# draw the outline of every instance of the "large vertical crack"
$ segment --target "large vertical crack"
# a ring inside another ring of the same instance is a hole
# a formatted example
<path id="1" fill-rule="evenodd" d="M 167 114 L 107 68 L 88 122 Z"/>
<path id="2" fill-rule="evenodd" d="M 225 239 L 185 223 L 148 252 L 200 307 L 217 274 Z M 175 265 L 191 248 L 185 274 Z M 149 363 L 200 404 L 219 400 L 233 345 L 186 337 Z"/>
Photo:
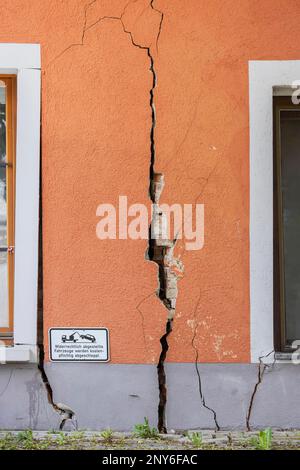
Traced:
<path id="1" fill-rule="evenodd" d="M 152 74 L 152 85 L 150 89 L 151 124 L 150 135 L 150 157 L 149 180 L 149 194 L 152 204 L 152 218 L 149 230 L 149 242 L 146 257 L 149 261 L 155 262 L 158 266 L 158 277 L 159 281 L 158 296 L 168 311 L 166 326 L 166 331 L 160 339 L 161 347 L 161 352 L 157 366 L 159 393 L 158 416 L 158 431 L 162 433 L 167 433 L 165 414 L 167 399 L 166 374 L 164 365 L 169 347 L 167 338 L 172 331 L 172 324 L 174 318 L 177 294 L 177 282 L 178 278 L 183 271 L 183 266 L 181 262 L 173 256 L 176 240 L 172 240 L 168 239 L 164 230 L 164 215 L 159 205 L 159 201 L 164 185 L 164 176 L 160 173 L 155 172 L 155 161 L 156 157 L 155 138 L 156 114 L 154 100 L 154 93 L 157 82 L 157 78 L 154 63 L 154 58 L 151 52 L 151 46 L 142 46 L 136 43 L 131 32 L 126 29 L 122 19 L 122 14 L 121 19 L 124 31 L 129 34 L 133 45 L 142 49 L 146 50 L 150 63 L 150 71 Z M 149 6 L 160 13 L 161 17 L 156 38 L 156 50 L 158 50 L 158 41 L 161 33 L 164 16 L 162 12 L 155 9 L 151 0 Z"/>
<path id="2" fill-rule="evenodd" d="M 159 281 L 158 296 L 168 311 L 165 334 L 160 338 L 161 350 L 157 366 L 159 393 L 158 416 L 158 429 L 160 433 L 167 433 L 166 416 L 167 392 L 165 365 L 167 354 L 169 348 L 168 337 L 171 334 L 175 312 L 177 293 L 178 272 L 183 273 L 183 266 L 181 262 L 173 256 L 176 240 L 170 240 L 164 232 L 164 215 L 159 205 L 160 198 L 164 185 L 164 175 L 155 172 L 155 161 L 156 157 L 155 138 L 156 115 L 154 101 L 154 91 L 157 83 L 154 60 L 149 47 L 147 51 L 150 61 L 150 70 L 153 76 L 152 88 L 150 90 L 150 102 L 152 121 L 150 136 L 150 153 L 151 155 L 149 177 L 150 181 L 149 194 L 152 204 L 152 218 L 149 230 L 149 242 L 147 254 L 147 258 L 157 264 L 158 268 L 158 279 Z M 158 49 L 158 42 L 161 31 L 163 20 L 163 13 L 160 11 L 161 17 L 156 42 L 156 49 Z M 149 3 L 153 9 L 153 0 Z"/>
<path id="3" fill-rule="evenodd" d="M 151 123 L 150 136 L 150 157 L 149 180 L 149 194 L 152 204 L 152 218 L 149 230 L 149 242 L 146 257 L 149 261 L 155 262 L 158 266 L 158 277 L 159 281 L 158 296 L 168 310 L 168 314 L 165 334 L 160 338 L 161 350 L 157 366 L 159 393 L 158 416 L 158 429 L 160 433 L 167 433 L 167 428 L 165 415 L 167 399 L 166 374 L 164 365 L 169 347 L 168 342 L 168 337 L 172 330 L 172 324 L 174 318 L 177 294 L 177 288 L 178 272 L 183 273 L 183 266 L 181 262 L 173 256 L 176 240 L 169 240 L 163 230 L 164 224 L 164 215 L 159 205 L 159 201 L 164 185 L 164 175 L 155 172 L 155 161 L 156 157 L 155 136 L 156 117 L 154 99 L 154 91 L 156 87 L 157 80 L 153 57 L 150 46 L 142 46 L 136 43 L 131 32 L 126 29 L 121 16 L 121 20 L 124 31 L 129 34 L 133 45 L 142 49 L 146 50 L 150 63 L 150 71 L 153 77 L 150 92 Z M 158 31 L 156 38 L 156 50 L 158 50 L 158 42 L 161 32 L 164 17 L 162 12 L 159 11 L 161 18 Z M 153 2 L 154 0 L 151 0 L 150 6 L 154 11 Z"/>
<path id="4" fill-rule="evenodd" d="M 159 391 L 158 420 L 158 431 L 165 434 L 167 430 L 165 415 L 167 400 L 166 374 L 164 365 L 169 347 L 168 342 L 168 337 L 172 331 L 173 321 L 175 315 L 176 301 L 178 292 L 177 283 L 183 272 L 184 267 L 181 261 L 174 257 L 174 251 L 176 240 L 171 240 L 167 237 L 168 228 L 165 222 L 165 215 L 161 209 L 159 203 L 160 196 L 162 192 L 164 184 L 164 178 L 162 174 L 155 173 L 153 164 L 150 168 L 150 197 L 152 201 L 152 218 L 149 230 L 149 242 L 147 254 L 147 259 L 157 264 L 158 268 L 158 277 L 159 285 L 157 295 L 167 309 L 168 313 L 165 332 L 160 339 L 161 347 L 161 351 L 157 367 Z"/>
<path id="5" fill-rule="evenodd" d="M 160 338 L 161 348 L 161 352 L 157 366 L 159 390 L 158 421 L 158 428 L 160 432 L 166 433 L 165 411 L 167 400 L 166 375 L 165 373 L 164 364 L 169 346 L 167 339 L 172 330 L 172 324 L 175 312 L 177 293 L 177 282 L 183 271 L 183 266 L 181 262 L 173 256 L 176 240 L 169 240 L 162 231 L 164 215 L 159 205 L 159 200 L 164 184 L 164 178 L 162 174 L 156 173 L 154 169 L 155 163 L 155 135 L 156 117 L 154 101 L 154 91 L 156 87 L 157 80 L 154 62 L 154 58 L 151 52 L 151 45 L 147 46 L 139 44 L 134 40 L 133 31 L 127 30 L 123 18 L 127 9 L 132 2 L 128 2 L 120 16 L 103 16 L 99 18 L 92 24 L 87 27 L 87 10 L 95 1 L 86 4 L 84 18 L 84 24 L 80 43 L 71 44 L 58 54 L 50 63 L 52 63 L 73 47 L 84 46 L 86 32 L 104 20 L 115 20 L 120 21 L 124 32 L 129 35 L 133 46 L 146 51 L 150 64 L 149 69 L 152 75 L 152 83 L 149 93 L 150 97 L 149 102 L 151 110 L 150 151 L 149 186 L 149 194 L 152 204 L 152 220 L 149 229 L 149 239 L 146 257 L 149 261 L 155 262 L 158 266 L 159 288 L 157 294 L 159 298 L 167 309 L 168 313 L 166 325 L 166 333 Z M 153 7 L 154 0 L 150 0 L 149 7 L 153 10 L 159 13 L 161 16 L 155 43 L 156 51 L 158 51 L 158 43 L 162 28 L 164 16 L 162 12 Z M 49 392 L 50 399 L 53 401 L 51 393 Z"/>
<path id="6" fill-rule="evenodd" d="M 167 433 L 165 414 L 167 399 L 166 374 L 164 365 L 169 347 L 167 338 L 172 331 L 172 324 L 174 318 L 177 294 L 177 286 L 178 274 L 183 272 L 183 264 L 173 256 L 176 240 L 169 240 L 163 230 L 164 224 L 164 215 L 159 205 L 159 201 L 164 185 L 164 175 L 155 172 L 155 161 L 156 157 L 155 138 L 156 117 L 154 99 L 154 91 L 156 87 L 157 80 L 154 62 L 154 58 L 151 52 L 151 47 L 139 45 L 134 40 L 132 33 L 126 29 L 121 16 L 121 20 L 124 31 L 129 34 L 133 45 L 142 49 L 146 50 L 150 63 L 150 71 L 153 77 L 150 92 L 151 123 L 150 136 L 149 194 L 152 204 L 152 218 L 149 230 L 149 243 L 146 258 L 151 261 L 155 262 L 158 266 L 158 275 L 159 281 L 158 296 L 168 310 L 168 315 L 166 325 L 166 333 L 160 338 L 161 348 L 161 352 L 157 366 L 159 393 L 158 416 L 158 431 L 162 433 Z M 162 27 L 163 19 L 163 13 L 159 11 L 161 18 L 158 31 L 156 38 L 156 49 L 158 49 L 158 42 Z M 148 4 L 154 11 L 153 0 Z"/>

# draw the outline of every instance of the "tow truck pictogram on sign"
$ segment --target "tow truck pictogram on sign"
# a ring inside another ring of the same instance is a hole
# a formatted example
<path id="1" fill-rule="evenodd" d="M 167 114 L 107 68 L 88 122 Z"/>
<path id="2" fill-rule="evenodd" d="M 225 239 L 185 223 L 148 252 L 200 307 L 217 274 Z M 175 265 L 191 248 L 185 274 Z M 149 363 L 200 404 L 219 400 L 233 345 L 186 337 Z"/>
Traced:
<path id="1" fill-rule="evenodd" d="M 95 336 L 94 336 L 90 334 L 81 334 L 77 331 L 73 333 L 68 337 L 64 334 L 61 338 L 62 342 L 71 342 L 75 343 L 80 341 L 81 340 L 86 340 L 92 342 L 93 344 L 96 340 Z"/>

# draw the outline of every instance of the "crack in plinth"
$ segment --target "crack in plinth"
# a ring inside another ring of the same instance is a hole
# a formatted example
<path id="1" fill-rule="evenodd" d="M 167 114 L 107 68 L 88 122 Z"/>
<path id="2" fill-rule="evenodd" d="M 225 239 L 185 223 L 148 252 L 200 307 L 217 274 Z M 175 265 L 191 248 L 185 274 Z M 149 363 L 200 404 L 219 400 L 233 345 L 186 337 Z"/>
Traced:
<path id="1" fill-rule="evenodd" d="M 198 382 L 198 387 L 199 391 L 200 399 L 202 406 L 212 413 L 216 429 L 217 431 L 221 430 L 217 419 L 217 415 L 215 410 L 207 405 L 203 391 L 202 385 L 202 381 L 200 372 L 198 364 L 199 355 L 199 351 L 195 345 L 195 341 L 197 334 L 198 322 L 194 327 L 194 332 L 191 345 L 195 352 L 195 363 L 194 361 Z M 200 296 L 199 296 L 194 312 L 194 322 L 196 322 L 196 314 L 200 301 Z"/>
<path id="2" fill-rule="evenodd" d="M 258 358 L 259 359 L 258 366 L 258 371 L 257 380 L 254 387 L 251 397 L 246 418 L 246 426 L 248 431 L 251 431 L 250 420 L 254 402 L 255 398 L 256 395 L 259 387 L 262 382 L 265 372 L 268 368 L 273 367 L 276 361 L 275 355 L 274 354 L 274 359 L 271 365 L 269 364 L 265 364 L 262 360 L 268 357 L 273 353 L 274 353 L 274 349 L 267 354 Z"/>
<path id="3" fill-rule="evenodd" d="M 158 431 L 161 433 L 167 433 L 167 430 L 165 422 L 165 412 L 167 400 L 166 373 L 165 373 L 164 364 L 169 346 L 167 340 L 168 335 L 172 332 L 172 319 L 167 321 L 166 328 L 166 333 L 161 337 L 160 341 L 162 349 L 157 367 L 158 374 L 159 390 L 158 420 Z"/>
<path id="4" fill-rule="evenodd" d="M 46 373 L 44 366 L 44 348 L 43 344 L 39 344 L 39 361 L 38 368 L 41 374 L 41 377 L 44 384 L 47 392 L 47 396 L 49 404 L 53 407 L 53 409 L 61 415 L 61 420 L 59 428 L 61 430 L 63 430 L 65 423 L 69 420 L 71 420 L 75 429 L 77 430 L 77 420 L 74 411 L 67 405 L 60 403 L 55 403 L 53 397 L 53 391 Z"/>

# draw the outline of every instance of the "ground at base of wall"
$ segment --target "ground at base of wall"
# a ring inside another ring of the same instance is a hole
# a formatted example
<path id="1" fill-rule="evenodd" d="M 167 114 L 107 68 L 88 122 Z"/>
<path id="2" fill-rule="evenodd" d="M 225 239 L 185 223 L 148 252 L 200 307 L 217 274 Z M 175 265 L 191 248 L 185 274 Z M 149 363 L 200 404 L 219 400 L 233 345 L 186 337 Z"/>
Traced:
<path id="1" fill-rule="evenodd" d="M 187 450 L 191 449 L 216 450 L 300 450 L 300 430 L 267 430 L 248 432 L 234 431 L 220 431 L 216 432 L 203 430 L 195 431 L 187 431 L 182 434 L 157 435 L 153 438 L 144 438 L 128 433 L 123 433 L 106 430 L 101 432 L 81 431 L 58 432 L 54 431 L 35 431 L 29 430 L 12 432 L 0 431 L 0 450 Z"/>

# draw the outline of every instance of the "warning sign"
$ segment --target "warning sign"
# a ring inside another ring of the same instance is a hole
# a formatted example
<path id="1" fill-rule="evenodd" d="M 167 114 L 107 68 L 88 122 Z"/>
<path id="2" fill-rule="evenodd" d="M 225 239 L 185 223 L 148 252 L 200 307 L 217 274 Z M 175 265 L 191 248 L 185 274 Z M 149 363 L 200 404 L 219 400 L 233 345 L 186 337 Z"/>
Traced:
<path id="1" fill-rule="evenodd" d="M 105 328 L 50 328 L 49 333 L 50 361 L 58 362 L 105 362 L 109 361 L 109 343 L 108 330 Z"/>

